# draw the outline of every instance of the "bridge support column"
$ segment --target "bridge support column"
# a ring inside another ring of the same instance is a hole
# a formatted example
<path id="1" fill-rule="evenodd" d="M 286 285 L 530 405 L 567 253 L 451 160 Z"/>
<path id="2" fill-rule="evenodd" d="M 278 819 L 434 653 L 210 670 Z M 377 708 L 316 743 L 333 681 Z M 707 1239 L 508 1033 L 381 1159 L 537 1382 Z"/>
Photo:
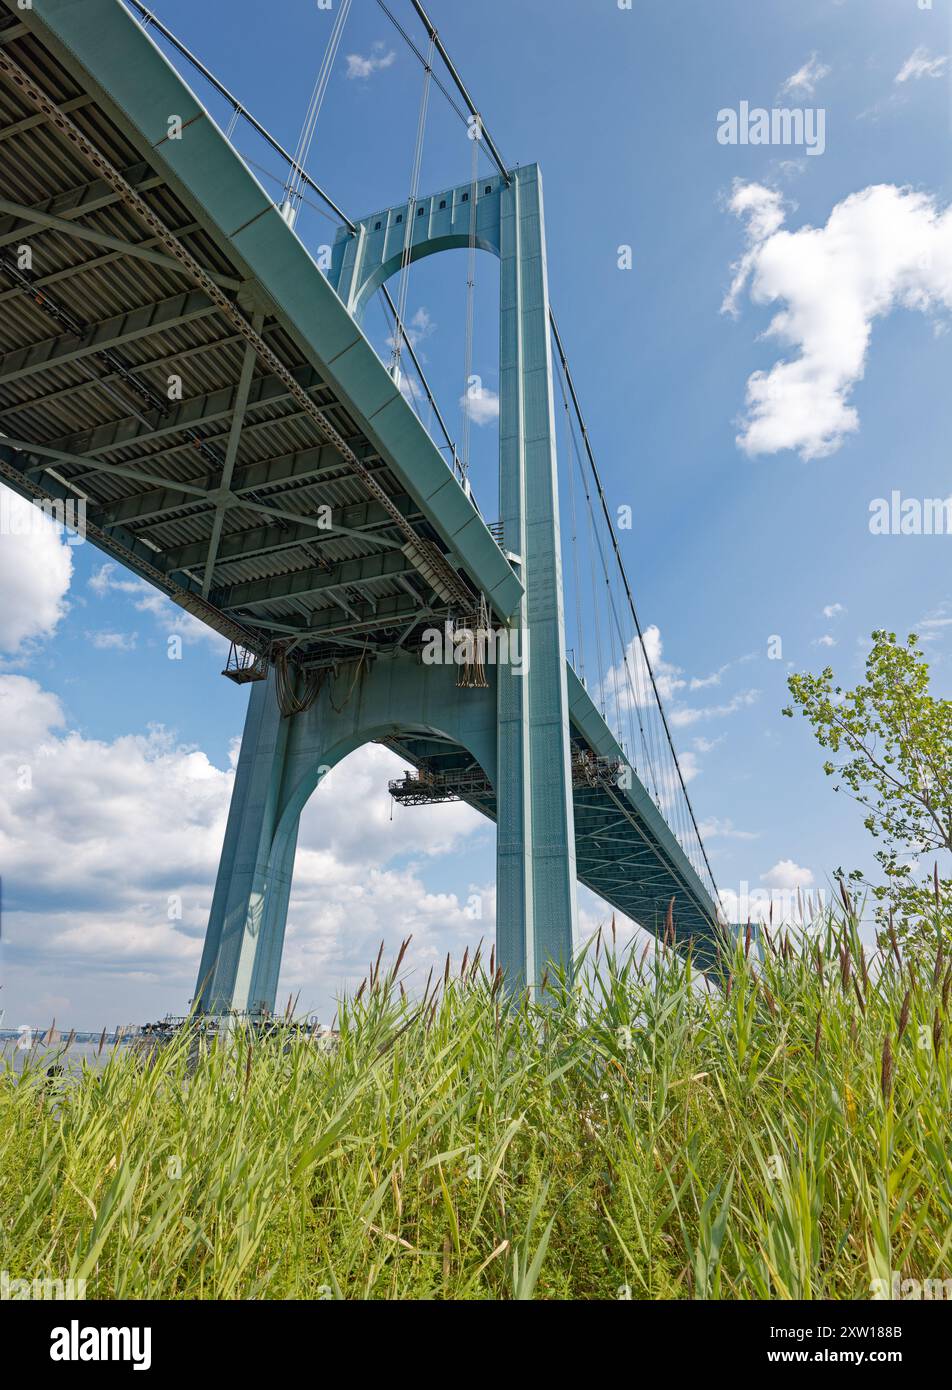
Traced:
<path id="1" fill-rule="evenodd" d="M 252 687 L 225 836 L 196 990 L 200 1010 L 205 1013 L 252 1012 L 274 1006 L 296 846 L 296 828 L 283 847 L 279 862 L 274 862 L 275 834 L 282 810 L 284 773 L 291 722 L 280 715 L 272 677 Z"/>
<path id="2" fill-rule="evenodd" d="M 571 964 L 577 929 L 576 864 L 558 502 L 552 361 L 541 175 L 535 165 L 515 171 L 509 188 L 500 190 L 500 511 L 508 549 L 519 552 L 525 592 L 521 612 L 523 671 L 500 666 L 498 701 L 497 939 L 500 961 L 513 979 L 526 972 L 529 984 L 538 985 L 550 963 Z"/>
<path id="3" fill-rule="evenodd" d="M 283 719 L 276 698 L 274 676 L 252 687 L 230 811 L 196 991 L 197 1008 L 204 1014 L 257 1013 L 274 1009 L 283 949 L 300 815 L 313 792 L 349 753 L 371 741 L 413 736 L 462 749 L 495 785 L 497 724 L 496 689 L 458 690 L 455 665 L 428 666 L 406 652 L 377 659 L 368 667 L 345 666 L 326 682 L 315 703 L 304 712 Z M 322 794 L 334 795 L 332 782 Z"/>

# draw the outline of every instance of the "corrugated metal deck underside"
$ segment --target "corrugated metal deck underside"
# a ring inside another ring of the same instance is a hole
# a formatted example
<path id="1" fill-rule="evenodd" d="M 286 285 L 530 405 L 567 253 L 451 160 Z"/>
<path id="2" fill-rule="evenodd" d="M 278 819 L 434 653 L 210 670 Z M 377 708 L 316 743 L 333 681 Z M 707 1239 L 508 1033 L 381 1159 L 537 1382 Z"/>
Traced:
<path id="1" fill-rule="evenodd" d="M 573 795 L 577 875 L 580 881 L 621 913 L 656 935 L 663 936 L 669 904 L 672 908 L 676 942 L 682 950 L 690 945 L 697 965 L 705 970 L 715 963 L 719 937 L 711 905 L 694 880 L 685 859 L 680 874 L 675 856 L 621 789 L 574 786 Z M 412 768 L 440 772 L 479 771 L 469 754 L 457 745 L 440 741 L 428 734 L 406 734 L 383 742 Z M 496 818 L 495 794 L 459 797 L 493 822 Z M 573 747 L 589 752 L 591 742 L 573 726 Z M 615 755 L 624 762 L 624 756 L 616 744 Z"/>
<path id="2" fill-rule="evenodd" d="M 86 498 L 89 537 L 224 633 L 263 650 L 272 639 L 310 633 L 293 654 L 302 664 L 342 657 L 350 642 L 390 643 L 416 618 L 440 616 L 446 608 L 400 550 L 405 537 L 281 381 L 255 360 L 244 407 L 240 382 L 248 348 L 235 328 L 167 253 L 107 181 L 94 179 L 88 163 L 48 119 L 0 73 L 0 478 L 27 497 Z M 245 280 L 224 239 L 197 222 L 163 176 L 158 158 L 148 159 L 33 32 L 0 5 L 0 44 L 111 163 L 250 319 L 267 298 Z M 275 314 L 265 313 L 260 333 L 410 523 L 426 540 L 439 538 L 324 373 Z M 234 469 L 225 507 L 205 495 L 221 485 L 233 429 L 240 429 L 229 465 Z"/>

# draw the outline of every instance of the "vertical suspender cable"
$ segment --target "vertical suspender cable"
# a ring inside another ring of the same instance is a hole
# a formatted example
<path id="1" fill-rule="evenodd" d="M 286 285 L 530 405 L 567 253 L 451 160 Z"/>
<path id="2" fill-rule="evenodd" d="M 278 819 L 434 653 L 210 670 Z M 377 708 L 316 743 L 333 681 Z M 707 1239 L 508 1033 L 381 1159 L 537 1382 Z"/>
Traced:
<path id="1" fill-rule="evenodd" d="M 464 479 L 469 475 L 472 428 L 471 401 L 474 342 L 474 325 L 478 180 L 479 132 L 477 127 L 472 139 L 472 165 L 470 221 L 468 258 L 464 374 L 464 390 L 462 406 L 463 420 L 463 449 L 462 464 Z"/>
<path id="2" fill-rule="evenodd" d="M 293 224 L 301 204 L 302 192 L 302 182 L 300 172 L 307 160 L 316 129 L 317 123 L 341 41 L 352 0 L 342 0 L 309 103 L 295 153 L 294 160 L 285 188 L 282 212 L 289 225 Z"/>
<path id="3" fill-rule="evenodd" d="M 390 370 L 394 379 L 399 384 L 401 359 L 405 335 L 406 313 L 409 282 L 409 268 L 412 256 L 412 244 L 420 181 L 432 68 L 434 44 L 431 37 L 426 63 L 411 178 L 411 185 L 407 208 L 407 214 L 397 309 L 397 318 Z"/>

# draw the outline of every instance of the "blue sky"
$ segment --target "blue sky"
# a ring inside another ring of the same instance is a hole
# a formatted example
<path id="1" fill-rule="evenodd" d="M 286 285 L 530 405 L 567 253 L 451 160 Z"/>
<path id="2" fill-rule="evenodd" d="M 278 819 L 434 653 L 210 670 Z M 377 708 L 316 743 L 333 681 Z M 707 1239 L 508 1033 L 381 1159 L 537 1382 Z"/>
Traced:
<path id="1" fill-rule="evenodd" d="M 951 0 L 812 0 L 617 6 L 615 0 L 483 0 L 477 7 L 432 0 L 431 13 L 509 163 L 539 162 L 545 181 L 550 287 L 611 505 L 631 505 L 635 524 L 619 538 L 644 625 L 652 627 L 677 743 L 692 771 L 690 791 L 721 888 L 825 886 L 834 867 L 871 864 L 858 810 L 833 792 L 807 729 L 780 717 L 788 671 L 832 664 L 847 683 L 857 679 L 873 627 L 924 633 L 938 691 L 952 694 L 952 535 L 871 536 L 868 507 L 876 497 L 949 497 L 952 358 Z M 49 1019 L 88 1027 L 183 1009 L 191 991 L 227 805 L 230 759 L 243 722 L 245 695 L 223 680 L 218 639 L 189 626 L 91 547 L 0 537 L 1 679 L 20 731 L 3 722 L 4 1026 Z M 327 1017 L 335 989 L 356 981 L 379 940 L 414 932 L 420 966 L 492 929 L 493 832 L 463 808 L 389 814 L 386 754 L 368 749 L 338 771 L 336 814 L 316 796 L 305 822 L 283 984 Z M 373 0 L 355 0 L 308 164 L 312 174 L 353 217 L 407 198 L 422 71 Z M 289 148 L 293 148 L 334 16 L 302 0 L 262 8 L 245 0 L 160 0 L 158 13 Z M 465 254 L 455 253 L 414 267 L 407 298 L 427 372 L 454 431 L 464 378 Z M 718 112 L 744 103 L 824 111 L 825 150 L 718 143 Z M 434 92 L 420 187 L 432 191 L 468 180 L 470 145 L 459 121 Z M 496 383 L 496 266 L 479 257 L 474 365 L 491 391 Z M 494 428 L 474 426 L 473 479 L 487 515 L 494 516 Z M 333 225 L 306 206 L 297 229 L 312 251 L 333 238 Z M 238 146 L 267 169 L 281 170 L 239 127 Z M 768 373 L 765 404 L 748 401 L 748 380 Z M 167 660 L 169 632 L 185 635 L 182 662 Z M 40 768 L 31 791 L 16 789 L 17 768 Z M 392 6 L 423 45 L 408 2 Z M 167 918 L 168 895 L 182 898 L 182 920 Z M 619 270 L 618 247 L 632 247 L 632 270 Z M 783 660 L 767 659 L 770 637 L 782 638 Z M 598 905 L 585 899 L 586 926 L 599 921 Z"/>

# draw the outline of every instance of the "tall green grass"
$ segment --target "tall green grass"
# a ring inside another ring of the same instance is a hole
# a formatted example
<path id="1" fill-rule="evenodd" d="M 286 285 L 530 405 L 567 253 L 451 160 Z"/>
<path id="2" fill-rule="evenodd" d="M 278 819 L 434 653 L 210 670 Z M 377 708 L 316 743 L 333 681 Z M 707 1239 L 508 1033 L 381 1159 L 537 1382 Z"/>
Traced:
<path id="1" fill-rule="evenodd" d="M 49 1081 L 43 1065 L 0 1076 L 0 1266 L 13 1278 L 85 1278 L 91 1298 L 869 1298 L 873 1280 L 952 1276 L 952 1160 L 948 1023 L 950 979 L 943 952 L 915 964 L 893 949 L 867 963 L 851 912 L 800 943 L 777 931 L 762 963 L 740 945 L 717 987 L 667 948 L 649 960 L 603 935 L 583 954 L 574 988 L 552 977 L 539 1003 L 508 996 L 477 955 L 414 998 L 377 965 L 358 997 L 341 1005 L 339 1045 L 331 1052 L 288 1032 L 267 1038 L 245 1030 L 209 1047 L 183 1036 L 147 1064 L 123 1048 L 75 1080 Z"/>

